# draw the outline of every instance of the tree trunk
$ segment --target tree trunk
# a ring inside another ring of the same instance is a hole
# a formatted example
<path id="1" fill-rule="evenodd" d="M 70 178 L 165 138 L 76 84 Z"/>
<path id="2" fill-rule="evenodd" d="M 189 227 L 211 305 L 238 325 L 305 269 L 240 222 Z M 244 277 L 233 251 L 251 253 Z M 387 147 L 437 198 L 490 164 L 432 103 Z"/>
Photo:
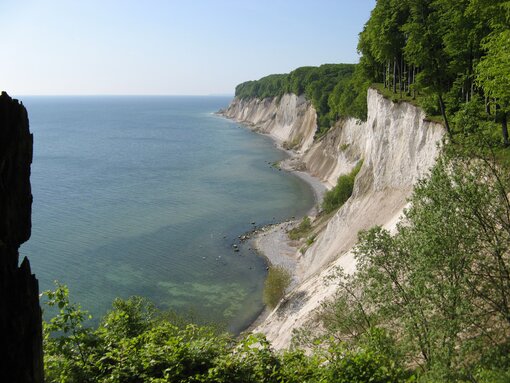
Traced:
<path id="1" fill-rule="evenodd" d="M 403 94 L 403 56 L 402 56 L 400 61 L 399 70 L 399 85 L 400 97 L 402 100 Z"/>
<path id="2" fill-rule="evenodd" d="M 407 93 L 409 97 L 411 94 L 410 89 L 411 83 L 411 79 L 412 69 L 408 64 L 407 69 L 407 78 L 408 82 L 407 87 Z"/>
<path id="3" fill-rule="evenodd" d="M 508 112 L 504 111 L 503 113 L 502 111 L 502 116 L 501 123 L 502 127 L 503 143 L 504 147 L 509 147 L 510 145 L 508 129 L 508 121 L 507 123 L 508 117 Z"/>
<path id="4" fill-rule="evenodd" d="M 416 80 L 417 70 L 416 66 L 413 66 L 413 85 L 417 84 L 416 83 Z M 417 99 L 416 98 L 416 88 L 414 85 L 412 95 L 413 100 Z"/>
<path id="5" fill-rule="evenodd" d="M 387 84 L 387 88 L 389 91 L 390 87 L 390 60 L 388 60 L 387 63 L 386 78 Z"/>
<path id="6" fill-rule="evenodd" d="M 396 57 L 394 57 L 393 70 L 393 93 L 396 93 L 396 74 L 397 61 Z"/>
<path id="7" fill-rule="evenodd" d="M 439 93 L 438 96 L 440 106 L 441 114 L 442 115 L 445 126 L 445 127 L 450 138 L 453 142 L 452 135 L 448 121 L 446 114 L 445 106 L 441 93 Z"/>

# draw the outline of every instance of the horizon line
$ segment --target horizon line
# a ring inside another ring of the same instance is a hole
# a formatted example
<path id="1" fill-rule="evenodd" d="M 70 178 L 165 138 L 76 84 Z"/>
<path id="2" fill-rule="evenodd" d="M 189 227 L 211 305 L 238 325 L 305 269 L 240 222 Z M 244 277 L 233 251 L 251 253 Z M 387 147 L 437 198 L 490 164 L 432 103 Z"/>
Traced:
<path id="1" fill-rule="evenodd" d="M 200 94 L 44 94 L 40 93 L 28 94 L 18 94 L 14 95 L 13 93 L 5 92 L 11 97 L 170 97 L 233 97 L 236 95 L 233 93 L 222 93 Z"/>

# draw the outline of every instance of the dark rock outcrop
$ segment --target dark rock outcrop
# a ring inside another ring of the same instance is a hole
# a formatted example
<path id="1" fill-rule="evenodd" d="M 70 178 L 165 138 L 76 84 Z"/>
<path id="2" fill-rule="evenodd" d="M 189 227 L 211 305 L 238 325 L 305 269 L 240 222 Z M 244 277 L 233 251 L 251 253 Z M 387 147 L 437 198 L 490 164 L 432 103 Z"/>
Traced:
<path id="1" fill-rule="evenodd" d="M 39 293 L 38 281 L 31 272 L 28 259 L 24 258 L 20 266 L 18 250 L 21 244 L 29 239 L 31 232 L 31 214 L 32 198 L 30 182 L 30 168 L 33 150 L 33 138 L 30 132 L 26 108 L 16 100 L 12 99 L 3 91 L 0 97 L 0 342 L 1 346 L 0 365 L 0 382 L 43 382 L 41 314 L 38 297 Z"/>

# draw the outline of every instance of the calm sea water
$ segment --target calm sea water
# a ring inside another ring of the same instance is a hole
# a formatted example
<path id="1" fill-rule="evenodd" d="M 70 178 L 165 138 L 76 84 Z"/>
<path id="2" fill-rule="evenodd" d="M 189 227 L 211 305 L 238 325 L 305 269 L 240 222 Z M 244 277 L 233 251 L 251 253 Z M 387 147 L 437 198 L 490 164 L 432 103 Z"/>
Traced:
<path id="1" fill-rule="evenodd" d="M 72 298 L 97 317 L 105 313 L 115 297 L 146 296 L 159 306 L 225 323 L 235 332 L 247 325 L 262 308 L 261 293 L 266 270 L 265 262 L 246 246 L 237 254 L 231 249 L 238 236 L 252 228 L 251 221 L 261 225 L 303 214 L 313 205 L 313 193 L 303 181 L 292 175 L 275 170 L 267 163 L 281 160 L 286 156 L 267 139 L 211 113 L 229 104 L 228 97 L 21 97 L 29 112 L 31 129 L 34 134 L 34 159 L 32 167 L 33 209 L 32 238 L 21 249 L 22 255 L 28 255 L 42 290 L 53 288 L 53 280 L 69 285 Z"/>

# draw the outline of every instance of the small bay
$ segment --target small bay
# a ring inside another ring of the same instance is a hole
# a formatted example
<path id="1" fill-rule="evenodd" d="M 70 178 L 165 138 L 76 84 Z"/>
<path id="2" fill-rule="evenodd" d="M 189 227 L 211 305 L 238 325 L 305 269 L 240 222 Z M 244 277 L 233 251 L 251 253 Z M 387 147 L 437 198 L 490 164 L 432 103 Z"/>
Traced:
<path id="1" fill-rule="evenodd" d="M 269 139 L 212 113 L 229 104 L 230 97 L 129 96 L 52 97 L 20 97 L 27 108 L 34 137 L 34 158 L 32 167 L 33 217 L 32 237 L 21 249 L 21 254 L 28 256 L 43 290 L 54 288 L 53 280 L 69 285 L 72 300 L 78 302 L 97 319 L 107 311 L 115 297 L 146 296 L 163 309 L 171 309 L 226 324 L 233 332 L 242 330 L 262 309 L 262 291 L 266 270 L 265 261 L 246 246 L 234 253 L 232 246 L 240 235 L 252 229 L 252 222 L 262 225 L 305 214 L 314 202 L 313 191 L 301 179 L 270 166 L 286 157 Z"/>

